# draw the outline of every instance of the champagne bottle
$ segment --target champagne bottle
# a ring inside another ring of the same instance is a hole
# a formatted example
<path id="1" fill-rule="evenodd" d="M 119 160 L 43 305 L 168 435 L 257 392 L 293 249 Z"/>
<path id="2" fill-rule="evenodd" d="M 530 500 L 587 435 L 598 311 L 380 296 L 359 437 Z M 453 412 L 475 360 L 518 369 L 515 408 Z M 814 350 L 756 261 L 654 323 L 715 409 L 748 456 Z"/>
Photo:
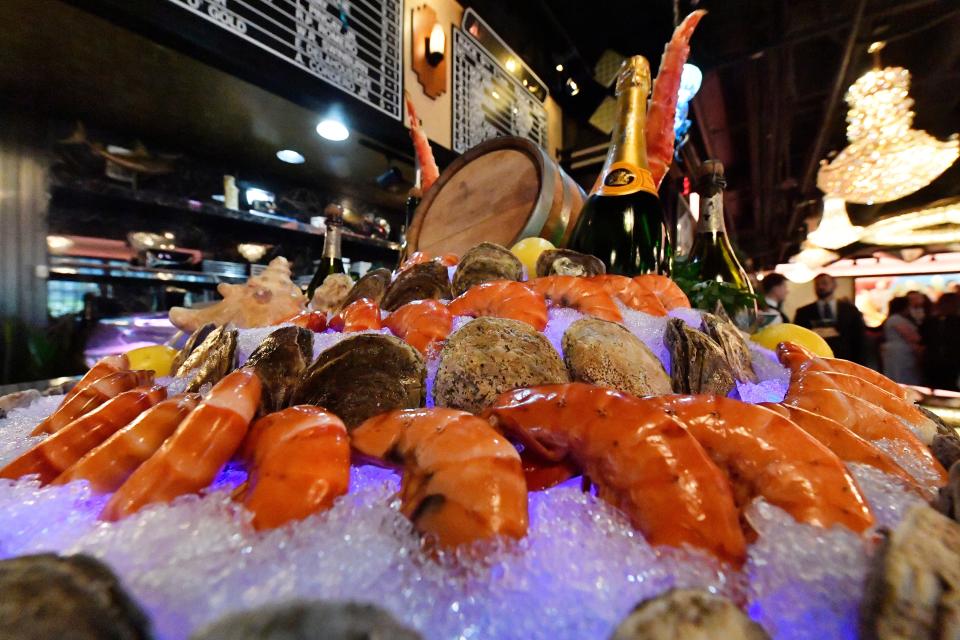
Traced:
<path id="1" fill-rule="evenodd" d="M 308 300 L 312 300 L 315 291 L 323 282 L 326 277 L 333 274 L 341 274 L 346 272 L 342 258 L 341 249 L 341 235 L 343 223 L 343 209 L 338 205 L 332 204 L 327 206 L 324 212 L 325 216 L 325 236 L 321 261 L 314 275 L 307 288 L 306 293 Z"/>
<path id="2" fill-rule="evenodd" d="M 696 232 L 689 256 L 689 262 L 695 266 L 701 280 L 706 281 L 711 280 L 730 285 L 746 293 L 753 294 L 753 288 L 749 278 L 737 258 L 725 229 L 723 205 L 723 190 L 726 185 L 723 165 L 719 161 L 706 160 L 701 167 L 697 190 L 700 195 L 700 209 Z M 755 301 L 725 308 L 728 314 L 741 329 L 748 329 L 756 319 L 757 310 Z"/>
<path id="3" fill-rule="evenodd" d="M 596 256 L 603 261 L 609 273 L 632 276 L 647 273 L 669 273 L 672 255 L 667 228 L 655 185 L 648 167 L 645 136 L 647 96 L 651 85 L 649 64 L 643 56 L 635 56 L 623 62 L 617 78 L 617 114 L 610 147 L 601 174 L 591 195 L 584 204 L 568 245 L 570 249 Z"/>

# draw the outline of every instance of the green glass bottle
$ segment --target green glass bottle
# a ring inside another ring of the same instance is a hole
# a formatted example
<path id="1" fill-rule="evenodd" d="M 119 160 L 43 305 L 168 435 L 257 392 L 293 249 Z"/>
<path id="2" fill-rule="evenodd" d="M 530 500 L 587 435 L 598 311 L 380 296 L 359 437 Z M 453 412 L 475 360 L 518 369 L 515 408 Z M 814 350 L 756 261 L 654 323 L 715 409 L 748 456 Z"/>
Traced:
<path id="1" fill-rule="evenodd" d="M 341 252 L 341 236 L 343 224 L 343 209 L 339 205 L 331 204 L 325 210 L 325 231 L 323 251 L 320 263 L 306 290 L 307 300 L 312 300 L 315 291 L 329 275 L 346 273 Z"/>
<path id="2" fill-rule="evenodd" d="M 650 71 L 648 61 L 643 56 L 634 56 L 623 63 L 617 78 L 617 117 L 606 161 L 592 193 L 584 204 L 568 245 L 569 249 L 596 256 L 605 263 L 608 273 L 631 276 L 648 273 L 669 274 L 672 255 L 667 227 L 655 185 L 648 167 L 645 136 L 647 96 L 650 89 Z"/>
<path id="3" fill-rule="evenodd" d="M 702 164 L 697 186 L 700 197 L 699 217 L 695 236 L 689 255 L 689 262 L 695 266 L 701 280 L 711 280 L 730 285 L 742 291 L 754 294 L 749 277 L 737 258 L 725 228 L 723 201 L 723 190 L 726 185 L 723 165 L 719 161 L 707 160 Z M 757 309 L 755 301 L 726 309 L 727 313 L 741 329 L 749 329 L 756 320 Z"/>

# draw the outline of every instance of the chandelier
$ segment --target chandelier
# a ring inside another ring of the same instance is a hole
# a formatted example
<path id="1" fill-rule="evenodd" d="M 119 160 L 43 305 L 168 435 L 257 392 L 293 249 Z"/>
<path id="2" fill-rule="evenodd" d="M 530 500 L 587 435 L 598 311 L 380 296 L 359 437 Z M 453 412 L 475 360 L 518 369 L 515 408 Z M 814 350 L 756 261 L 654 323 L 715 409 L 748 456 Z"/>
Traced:
<path id="1" fill-rule="evenodd" d="M 839 249 L 855 242 L 861 238 L 863 227 L 851 225 L 846 209 L 844 199 L 829 194 L 823 198 L 823 213 L 819 226 L 815 231 L 808 234 L 807 238 L 812 244 L 825 249 Z"/>
<path id="2" fill-rule="evenodd" d="M 905 213 L 877 221 L 863 229 L 863 240 L 872 244 L 891 246 L 943 244 L 960 243 L 960 198 L 946 201 L 941 201 L 926 208 Z"/>
<path id="3" fill-rule="evenodd" d="M 928 184 L 952 165 L 960 153 L 960 145 L 955 135 L 946 141 L 938 140 L 924 131 L 913 129 L 913 100 L 909 97 L 910 71 L 900 67 L 879 68 L 878 54 L 884 43 L 874 43 L 869 50 L 875 54 L 875 66 L 851 85 L 844 99 L 850 106 L 847 116 L 847 136 L 850 144 L 829 163 L 822 161 L 816 184 L 823 192 L 841 197 L 845 201 L 870 204 L 895 200 L 917 191 Z"/>

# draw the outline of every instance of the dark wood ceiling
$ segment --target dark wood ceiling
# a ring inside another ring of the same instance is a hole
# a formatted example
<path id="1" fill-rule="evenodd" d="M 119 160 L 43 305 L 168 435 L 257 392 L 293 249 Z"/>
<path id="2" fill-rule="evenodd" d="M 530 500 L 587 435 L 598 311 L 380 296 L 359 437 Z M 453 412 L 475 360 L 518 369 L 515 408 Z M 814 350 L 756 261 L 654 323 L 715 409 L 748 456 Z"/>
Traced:
<path id="1" fill-rule="evenodd" d="M 915 126 L 943 139 L 960 130 L 960 3 L 952 0 L 654 0 L 643 2 L 624 0 L 537 0 L 509 4 L 495 0 L 466 0 L 499 31 L 551 86 L 570 119 L 565 128 L 565 145 L 575 150 L 604 142 L 604 136 L 585 122 L 604 94 L 597 85 L 572 98 L 562 92 L 555 66 L 561 59 L 569 70 L 586 77 L 605 48 L 627 55 L 642 53 L 656 66 L 676 18 L 697 7 L 710 11 L 693 37 L 691 59 L 705 71 L 704 85 L 693 106 L 694 129 L 680 169 L 688 173 L 700 158 L 717 157 L 727 166 L 730 188 L 726 206 L 741 248 L 760 265 L 773 265 L 796 249 L 805 234 L 804 219 L 818 214 L 821 194 L 814 185 L 819 160 L 845 146 L 845 89 L 872 64 L 866 47 L 875 40 L 887 40 L 882 63 L 907 67 L 913 75 L 911 94 L 915 101 Z M 865 223 L 884 215 L 960 193 L 960 165 L 955 165 L 931 185 L 903 200 L 882 205 L 848 207 L 854 223 Z"/>

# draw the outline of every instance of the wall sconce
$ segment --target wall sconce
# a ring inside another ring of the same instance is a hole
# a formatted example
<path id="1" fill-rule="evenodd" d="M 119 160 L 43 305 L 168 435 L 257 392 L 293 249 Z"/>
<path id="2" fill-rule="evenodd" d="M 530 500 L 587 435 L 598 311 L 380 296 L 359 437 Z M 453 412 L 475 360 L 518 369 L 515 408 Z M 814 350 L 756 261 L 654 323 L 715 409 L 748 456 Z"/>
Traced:
<path id="1" fill-rule="evenodd" d="M 429 5 L 421 5 L 412 11 L 412 67 L 426 95 L 434 99 L 446 92 L 447 74 L 446 37 L 444 26 L 438 21 L 436 12 Z"/>
<path id="2" fill-rule="evenodd" d="M 441 63 L 444 59 L 445 49 L 445 35 L 442 27 L 439 23 L 435 23 L 432 28 L 429 36 L 425 45 L 426 51 L 426 60 L 430 65 L 435 67 Z"/>

